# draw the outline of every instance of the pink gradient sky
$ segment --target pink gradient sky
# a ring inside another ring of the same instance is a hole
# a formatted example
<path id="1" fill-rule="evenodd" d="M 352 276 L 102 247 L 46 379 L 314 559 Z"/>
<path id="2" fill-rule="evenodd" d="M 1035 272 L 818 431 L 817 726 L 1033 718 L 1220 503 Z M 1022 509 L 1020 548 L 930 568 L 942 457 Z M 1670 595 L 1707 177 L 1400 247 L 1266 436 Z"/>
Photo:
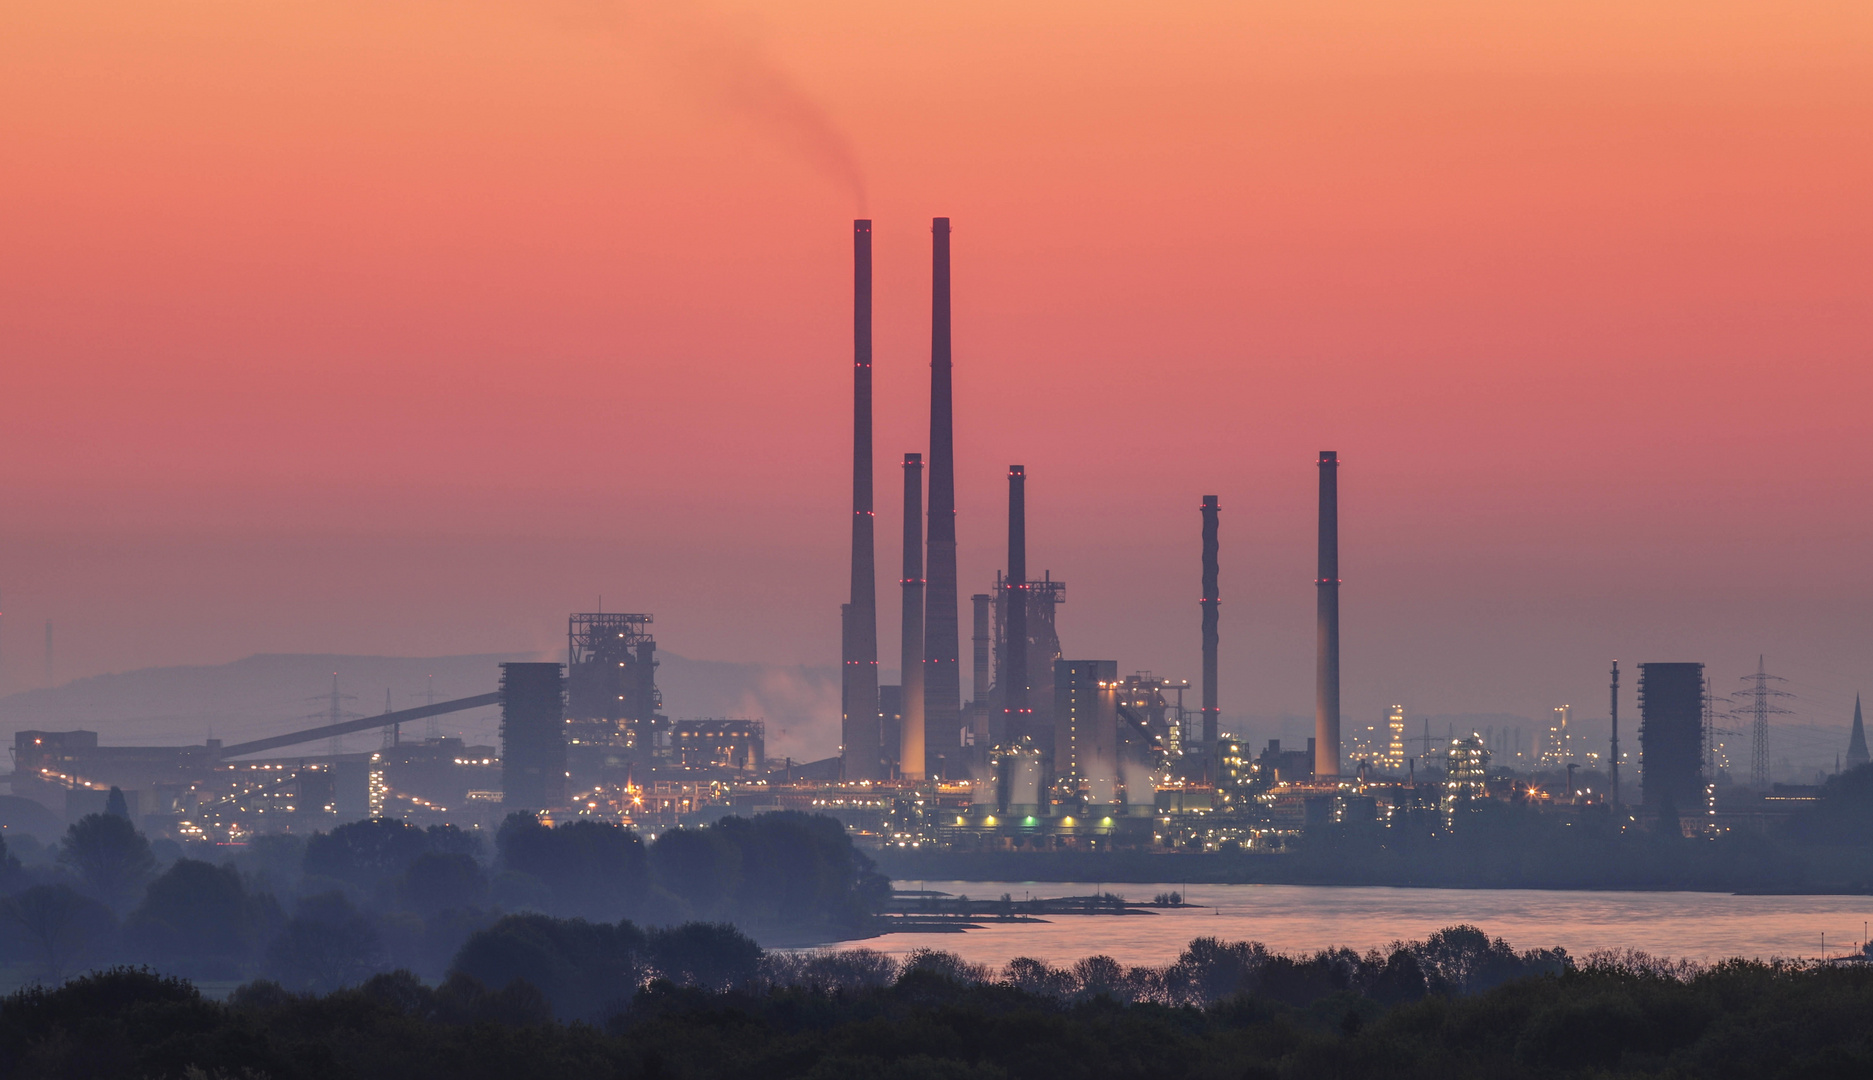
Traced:
<path id="1" fill-rule="evenodd" d="M 1705 659 L 1726 684 L 1761 652 L 1806 666 L 1823 713 L 1873 671 L 1873 462 L 1867 449 L 1873 271 L 1873 12 L 1863 4 L 1438 2 L 759 4 L 21 0 L 0 42 L 0 337 L 7 392 L 0 399 L 0 689 L 37 684 L 43 619 L 58 620 L 60 677 L 274 651 L 434 654 L 554 647 L 569 609 L 655 611 L 663 648 L 698 657 L 834 664 L 844 569 L 852 162 L 877 225 L 881 596 L 892 597 L 897 455 L 925 447 L 929 217 L 955 219 L 959 522 L 965 591 L 999 564 L 1003 466 L 1028 466 L 1032 565 L 1071 583 L 1061 629 L 1068 652 L 1195 677 L 1197 497 L 1224 502 L 1225 713 L 1311 712 L 1313 455 L 1341 452 L 1347 715 L 1365 717 L 1394 699 L 1427 713 L 1603 709 L 1606 660 Z"/>

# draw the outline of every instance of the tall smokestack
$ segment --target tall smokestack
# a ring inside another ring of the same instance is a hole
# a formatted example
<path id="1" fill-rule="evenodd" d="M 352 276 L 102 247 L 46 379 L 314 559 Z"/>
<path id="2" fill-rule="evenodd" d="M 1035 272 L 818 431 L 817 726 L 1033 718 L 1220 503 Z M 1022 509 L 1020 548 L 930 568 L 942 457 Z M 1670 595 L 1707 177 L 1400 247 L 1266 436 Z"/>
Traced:
<path id="1" fill-rule="evenodd" d="M 933 264 L 929 494 L 927 533 L 927 581 L 924 643 L 924 704 L 929 743 L 939 756 L 954 756 L 960 744 L 959 732 L 961 697 L 960 686 L 951 374 L 950 220 L 933 219 Z"/>
<path id="2" fill-rule="evenodd" d="M 1219 588 L 1219 498 L 1214 495 L 1205 495 L 1202 504 L 1202 684 L 1202 744 L 1206 753 L 1212 750 L 1219 741 L 1218 667 L 1220 593 Z"/>
<path id="3" fill-rule="evenodd" d="M 1612 662 L 1610 692 L 1610 711 L 1611 731 L 1610 748 L 1611 788 L 1613 808 L 1617 811 L 1621 804 L 1620 790 L 1618 709 L 1619 703 L 1619 668 L 1617 660 Z"/>
<path id="4" fill-rule="evenodd" d="M 851 541 L 850 601 L 844 608 L 842 680 L 842 740 L 845 750 L 845 775 L 852 779 L 879 779 L 883 772 L 878 688 L 872 445 L 872 276 L 871 221 L 862 219 L 854 221 L 854 341 L 853 510 Z"/>
<path id="5" fill-rule="evenodd" d="M 989 721 L 991 621 L 991 607 L 994 598 L 988 594 L 976 594 L 972 596 L 973 616 L 973 681 L 972 724 L 974 747 L 973 758 L 977 766 L 976 778 L 979 783 L 983 774 L 979 767 L 986 762 L 991 742 Z"/>
<path id="6" fill-rule="evenodd" d="M 1032 713 L 1029 702 L 1027 573 L 1025 563 L 1025 474 L 1023 465 L 1011 465 L 1008 476 L 1008 564 L 1004 587 L 1004 652 L 1002 674 L 1004 725 L 1011 741 L 1035 733 L 1030 730 Z"/>
<path id="7" fill-rule="evenodd" d="M 1337 499 L 1337 453 L 1323 450 L 1319 455 L 1319 502 L 1317 600 L 1317 694 L 1315 756 L 1315 779 L 1334 779 L 1340 775 L 1340 670 Z"/>
<path id="8" fill-rule="evenodd" d="M 901 660 L 901 704 L 902 712 L 899 758 L 900 775 L 908 779 L 922 779 L 926 771 L 926 756 L 925 607 L 925 589 L 923 557 L 923 465 L 920 453 L 906 453 L 903 460 L 904 484 Z"/>

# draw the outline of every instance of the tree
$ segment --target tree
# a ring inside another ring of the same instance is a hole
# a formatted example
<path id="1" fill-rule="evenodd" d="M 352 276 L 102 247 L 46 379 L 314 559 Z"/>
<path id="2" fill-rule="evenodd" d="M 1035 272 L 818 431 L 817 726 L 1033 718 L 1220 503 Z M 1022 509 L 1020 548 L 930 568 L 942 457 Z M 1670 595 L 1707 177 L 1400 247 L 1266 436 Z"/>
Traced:
<path id="1" fill-rule="evenodd" d="M 302 899 L 298 911 L 268 947 L 265 960 L 266 975 L 288 989 L 303 992 L 324 993 L 360 983 L 385 967 L 384 945 L 372 925 L 338 892 Z"/>
<path id="2" fill-rule="evenodd" d="M 413 860 L 430 850 L 429 839 L 421 829 L 401 821 L 385 818 L 375 818 L 339 826 L 328 833 L 314 835 L 307 842 L 302 866 L 305 874 L 328 878 L 369 890 L 402 873 Z"/>
<path id="3" fill-rule="evenodd" d="M 1072 972 L 1053 968 L 1040 960 L 1024 957 L 1018 957 L 1009 961 L 1003 971 L 1003 978 L 1005 982 L 1026 993 L 1051 997 L 1064 997 L 1073 991 L 1075 978 Z"/>
<path id="4" fill-rule="evenodd" d="M 1384 1005 L 1392 1005 L 1419 999 L 1425 995 L 1427 987 L 1423 971 L 1415 956 L 1407 948 L 1399 947 L 1390 954 L 1383 969 L 1373 979 L 1366 992 L 1370 997 Z"/>
<path id="5" fill-rule="evenodd" d="M 649 848 L 649 863 L 654 880 L 683 901 L 693 915 L 706 918 L 725 914 L 731 906 L 740 876 L 741 853 L 737 845 L 720 831 L 713 829 L 679 829 L 664 832 Z"/>
<path id="6" fill-rule="evenodd" d="M 254 836 L 249 840 L 244 851 L 231 860 L 254 891 L 270 893 L 276 896 L 290 896 L 298 893 L 303 867 L 306 837 L 286 832 Z"/>
<path id="7" fill-rule="evenodd" d="M 550 829 L 528 814 L 510 814 L 497 833 L 496 845 L 503 868 L 539 879 L 551 892 L 554 912 L 606 922 L 634 910 L 647 885 L 646 855 L 637 833 L 617 825 L 588 820 L 573 821 Z"/>
<path id="8" fill-rule="evenodd" d="M 1437 931 L 1414 950 L 1430 988 L 1452 994 L 1475 994 L 1517 978 L 1546 973 L 1558 974 L 1571 964 L 1563 950 L 1532 950 L 1519 955 L 1501 938 L 1490 939 L 1481 929 L 1471 925 L 1458 925 Z"/>
<path id="9" fill-rule="evenodd" d="M 11 893 L 20 886 L 24 879 L 24 873 L 19 859 L 10 852 L 4 836 L 0 836 L 0 895 Z"/>
<path id="10" fill-rule="evenodd" d="M 855 948 L 804 952 L 767 952 L 762 959 L 763 979 L 771 985 L 811 987 L 826 990 L 855 990 L 890 986 L 896 979 L 899 965 L 895 958 L 871 949 Z M 1017 964 L 1044 966 L 1037 961 L 1011 961 L 1010 970 L 1014 971 Z M 1011 975 L 1010 981 L 1019 985 L 1018 976 Z"/>
<path id="11" fill-rule="evenodd" d="M 1167 973 L 1166 981 L 1180 996 L 1197 1003 L 1214 1002 L 1248 989 L 1252 985 L 1259 970 L 1271 958 L 1268 949 L 1258 942 L 1225 942 L 1215 937 L 1207 936 L 1193 939 Z"/>
<path id="12" fill-rule="evenodd" d="M 151 883 L 140 906 L 125 920 L 125 940 L 133 955 L 165 971 L 196 978 L 236 978 L 280 921 L 278 907 L 269 896 L 249 896 L 236 868 L 182 858 Z"/>
<path id="13" fill-rule="evenodd" d="M 480 834 L 468 832 L 452 824 L 429 826 L 425 832 L 425 837 L 429 851 L 440 854 L 462 854 L 479 859 L 485 849 Z"/>
<path id="14" fill-rule="evenodd" d="M 674 982 L 719 990 L 749 982 L 758 974 L 763 953 L 758 944 L 729 924 L 695 922 L 649 932 L 647 944 L 650 961 L 657 971 Z"/>
<path id="15" fill-rule="evenodd" d="M 488 901 L 488 882 L 486 874 L 472 856 L 461 852 L 441 853 L 432 851 L 419 856 L 410 863 L 399 884 L 399 896 L 405 907 L 424 915 L 431 915 L 450 910 L 480 907 Z"/>
<path id="16" fill-rule="evenodd" d="M 34 977 L 54 984 L 102 957 L 118 929 L 114 914 L 103 903 L 62 885 L 36 885 L 0 902 L 0 919 L 18 946 L 16 951 L 28 960 Z"/>
<path id="17" fill-rule="evenodd" d="M 747 926 L 829 926 L 847 928 L 860 927 L 890 896 L 890 880 L 875 872 L 872 861 L 854 847 L 840 822 L 826 816 L 787 811 L 757 815 L 754 819 L 726 818 L 709 829 L 735 845 L 740 854 L 740 872 L 731 914 L 737 924 Z"/>
<path id="18" fill-rule="evenodd" d="M 120 787 L 112 786 L 108 793 L 105 814 L 126 820 L 130 820 L 130 814 L 125 796 Z"/>
<path id="19" fill-rule="evenodd" d="M 599 1021 L 626 1005 L 645 977 L 645 934 L 628 921 L 613 925 L 576 919 L 562 920 L 543 915 L 515 915 L 469 937 L 455 958 L 453 972 L 490 988 L 503 988 L 519 982 L 537 988 L 552 1004 L 554 1012 L 563 1019 Z"/>
<path id="20" fill-rule="evenodd" d="M 90 891 L 114 910 L 120 910 L 131 902 L 154 868 L 154 859 L 147 839 L 125 818 L 107 814 L 90 814 L 71 825 L 61 845 L 59 861 L 73 868 Z"/>

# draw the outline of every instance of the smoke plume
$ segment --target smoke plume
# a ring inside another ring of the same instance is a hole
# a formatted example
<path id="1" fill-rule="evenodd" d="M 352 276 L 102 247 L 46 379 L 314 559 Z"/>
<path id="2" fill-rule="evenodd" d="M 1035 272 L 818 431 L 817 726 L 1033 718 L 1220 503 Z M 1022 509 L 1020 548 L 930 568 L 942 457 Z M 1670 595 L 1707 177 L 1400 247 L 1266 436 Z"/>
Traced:
<path id="1" fill-rule="evenodd" d="M 532 11 L 552 10 L 562 25 L 576 32 L 603 33 L 667 70 L 705 104 L 750 126 L 851 195 L 859 215 L 867 210 L 866 186 L 862 169 L 849 139 L 825 109 L 766 47 L 756 30 L 687 0 L 559 0 L 549 8 L 529 7 Z"/>

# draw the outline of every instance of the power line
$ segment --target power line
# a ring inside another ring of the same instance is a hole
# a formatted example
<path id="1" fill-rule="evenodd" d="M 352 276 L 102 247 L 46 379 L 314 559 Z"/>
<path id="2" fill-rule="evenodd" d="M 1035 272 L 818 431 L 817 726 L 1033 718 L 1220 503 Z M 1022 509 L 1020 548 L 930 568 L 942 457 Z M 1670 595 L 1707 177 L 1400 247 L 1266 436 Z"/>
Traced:
<path id="1" fill-rule="evenodd" d="M 1792 698 L 1793 694 L 1772 684 L 1786 682 L 1784 678 L 1767 674 L 1763 657 L 1759 654 L 1759 667 L 1755 674 L 1742 677 L 1744 688 L 1730 695 L 1737 704 L 1731 714 L 1750 717 L 1752 742 L 1751 785 L 1764 791 L 1770 787 L 1768 744 L 1769 716 L 1778 714 L 1789 715 L 1792 711 L 1774 703 L 1777 699 Z"/>

